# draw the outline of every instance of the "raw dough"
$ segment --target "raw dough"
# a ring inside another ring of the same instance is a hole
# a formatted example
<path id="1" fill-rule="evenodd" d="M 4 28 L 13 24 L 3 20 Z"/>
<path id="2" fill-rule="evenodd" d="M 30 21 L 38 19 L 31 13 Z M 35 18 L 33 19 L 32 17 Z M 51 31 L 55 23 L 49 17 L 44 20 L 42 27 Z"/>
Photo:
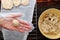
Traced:
<path id="1" fill-rule="evenodd" d="M 13 0 L 14 6 L 19 6 L 21 4 L 21 0 Z"/>
<path id="2" fill-rule="evenodd" d="M 24 5 L 28 5 L 29 4 L 29 0 L 22 0 L 21 4 Z"/>
<path id="3" fill-rule="evenodd" d="M 13 25 L 15 26 L 19 26 L 19 24 L 20 24 L 18 20 L 13 20 Z"/>
<path id="4" fill-rule="evenodd" d="M 38 22 L 38 26 L 41 33 L 46 37 L 52 39 L 56 39 L 60 38 L 60 10 L 54 8 L 50 8 L 50 9 L 44 11 L 40 16 Z"/>
<path id="5" fill-rule="evenodd" d="M 2 7 L 5 9 L 11 9 L 13 7 L 13 3 L 12 0 L 1 0 L 2 2 Z"/>

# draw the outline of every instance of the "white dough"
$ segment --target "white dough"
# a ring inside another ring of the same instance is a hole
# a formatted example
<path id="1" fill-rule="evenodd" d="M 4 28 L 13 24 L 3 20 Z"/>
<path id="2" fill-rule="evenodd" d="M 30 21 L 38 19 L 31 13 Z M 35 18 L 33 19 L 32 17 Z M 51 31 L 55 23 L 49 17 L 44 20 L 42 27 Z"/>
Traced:
<path id="1" fill-rule="evenodd" d="M 5 9 L 11 9 L 13 6 L 13 1 L 11 0 L 1 0 L 2 2 L 2 7 Z"/>
<path id="2" fill-rule="evenodd" d="M 19 6 L 21 4 L 21 0 L 13 0 L 14 6 Z"/>
<path id="3" fill-rule="evenodd" d="M 19 26 L 19 24 L 20 24 L 18 20 L 13 20 L 13 25 L 15 26 Z"/>
<path id="4" fill-rule="evenodd" d="M 29 4 L 29 0 L 22 0 L 21 4 L 24 5 L 28 5 Z"/>

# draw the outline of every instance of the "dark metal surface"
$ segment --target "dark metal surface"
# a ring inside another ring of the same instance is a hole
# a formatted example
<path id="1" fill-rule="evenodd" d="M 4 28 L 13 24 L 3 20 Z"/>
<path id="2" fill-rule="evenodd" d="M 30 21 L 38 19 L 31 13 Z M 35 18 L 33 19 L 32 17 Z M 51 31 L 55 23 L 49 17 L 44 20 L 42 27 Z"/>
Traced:
<path id="1" fill-rule="evenodd" d="M 3 36 L 1 30 L 0 33 L 0 40 L 3 40 Z"/>
<path id="2" fill-rule="evenodd" d="M 37 0 L 37 2 L 53 2 L 51 1 L 55 2 L 53 1 L 57 2 L 55 1 L 60 1 L 60 0 Z"/>
<path id="3" fill-rule="evenodd" d="M 37 22 L 38 20 L 38 19 L 41 13 L 44 11 L 49 8 L 55 8 L 60 9 L 60 2 L 53 2 L 47 3 L 49 2 L 45 2 L 41 3 L 37 3 Z M 37 27 L 37 40 L 46 40 L 44 39 L 48 40 L 52 40 L 50 39 L 49 39 L 43 36 L 40 32 L 38 28 Z M 36 23 L 38 24 L 38 22 Z M 36 26 L 38 27 L 38 25 Z M 59 40 L 58 38 L 57 40 Z"/>

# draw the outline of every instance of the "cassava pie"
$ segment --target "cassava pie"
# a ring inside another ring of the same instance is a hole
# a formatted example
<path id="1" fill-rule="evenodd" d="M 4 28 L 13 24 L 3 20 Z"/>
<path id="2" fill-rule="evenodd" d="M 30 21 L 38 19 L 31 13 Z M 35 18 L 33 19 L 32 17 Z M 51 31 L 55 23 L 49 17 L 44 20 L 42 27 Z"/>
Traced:
<path id="1" fill-rule="evenodd" d="M 60 38 L 60 10 L 55 8 L 52 8 L 48 9 L 43 12 L 42 13 L 39 18 L 38 22 L 38 26 L 41 33 L 46 37 L 52 39 L 56 39 Z"/>
<path id="2" fill-rule="evenodd" d="M 4 9 L 11 9 L 13 7 L 13 3 L 12 0 L 1 0 L 2 6 Z"/>

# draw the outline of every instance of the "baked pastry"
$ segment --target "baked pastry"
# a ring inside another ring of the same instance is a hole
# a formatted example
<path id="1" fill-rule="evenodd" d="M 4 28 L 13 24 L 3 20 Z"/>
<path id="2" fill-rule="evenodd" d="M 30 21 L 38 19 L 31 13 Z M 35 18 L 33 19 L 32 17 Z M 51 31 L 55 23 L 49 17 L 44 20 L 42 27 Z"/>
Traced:
<path id="1" fill-rule="evenodd" d="M 24 6 L 29 4 L 29 0 L 22 0 L 21 4 L 24 5 Z"/>
<path id="2" fill-rule="evenodd" d="M 55 8 L 52 8 L 48 9 L 43 12 L 42 13 L 39 18 L 38 22 L 38 26 L 41 33 L 46 37 L 52 39 L 56 39 L 60 38 L 60 10 Z"/>
<path id="3" fill-rule="evenodd" d="M 4 9 L 11 9 L 13 7 L 13 3 L 12 0 L 1 0 L 2 6 Z"/>
<path id="4" fill-rule="evenodd" d="M 21 4 L 21 0 L 13 0 L 14 6 L 19 6 Z"/>

